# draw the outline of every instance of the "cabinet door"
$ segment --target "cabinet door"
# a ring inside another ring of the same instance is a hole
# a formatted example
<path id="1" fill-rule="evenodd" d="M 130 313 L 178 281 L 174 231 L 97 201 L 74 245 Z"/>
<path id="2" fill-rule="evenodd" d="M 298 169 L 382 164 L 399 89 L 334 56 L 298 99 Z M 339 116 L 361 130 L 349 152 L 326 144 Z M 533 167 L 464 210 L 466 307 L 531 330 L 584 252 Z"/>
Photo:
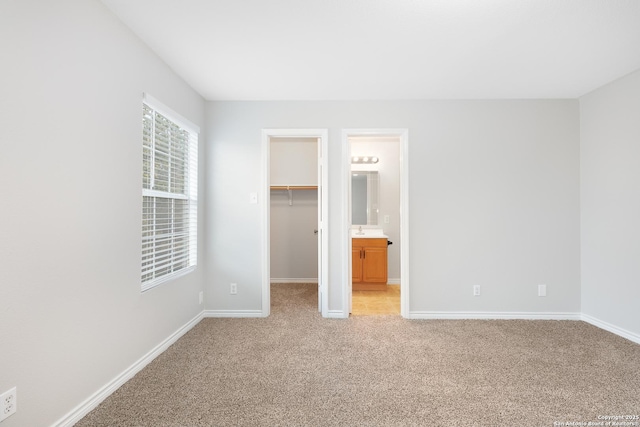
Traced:
<path id="1" fill-rule="evenodd" d="M 362 272 L 362 247 L 352 246 L 352 283 L 357 283 L 362 282 L 363 277 Z"/>
<path id="2" fill-rule="evenodd" d="M 369 283 L 387 283 L 387 248 L 375 247 L 365 247 L 362 262 L 362 281 Z"/>

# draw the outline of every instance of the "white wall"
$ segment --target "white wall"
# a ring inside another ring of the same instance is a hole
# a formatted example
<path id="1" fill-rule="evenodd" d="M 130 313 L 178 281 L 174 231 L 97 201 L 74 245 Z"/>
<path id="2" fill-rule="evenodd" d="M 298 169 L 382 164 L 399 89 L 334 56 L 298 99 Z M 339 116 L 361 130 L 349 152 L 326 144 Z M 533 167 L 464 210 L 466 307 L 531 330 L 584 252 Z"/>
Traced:
<path id="1" fill-rule="evenodd" d="M 212 220 L 207 230 L 209 265 L 207 276 L 207 308 L 222 310 L 261 310 L 261 220 L 259 207 L 248 203 L 248 193 L 261 190 L 261 128 L 329 128 L 329 143 L 330 235 L 329 310 L 343 310 L 341 272 L 347 258 L 341 247 L 343 212 L 341 130 L 345 128 L 409 128 L 410 195 L 410 287 L 412 312 L 531 312 L 578 313 L 580 309 L 579 218 L 579 127 L 578 102 L 574 100 L 507 101 L 209 102 L 207 114 L 207 209 Z M 548 284 L 548 297 L 537 297 L 538 283 Z M 238 281 L 238 295 L 230 296 L 227 284 Z M 482 297 L 472 297 L 473 284 L 483 285 Z"/>
<path id="2" fill-rule="evenodd" d="M 318 160 L 318 144 L 316 138 L 290 138 L 270 138 L 270 184 L 273 186 L 314 186 L 318 185 L 317 158 Z"/>
<path id="3" fill-rule="evenodd" d="M 0 16 L 0 51 L 3 57 L 0 73 L 0 179 L 3 189 L 0 228 L 0 322 L 3 331 L 0 347 L 0 393 L 17 385 L 19 405 L 18 412 L 2 423 L 3 427 L 52 425 L 201 312 L 198 296 L 203 280 L 202 256 L 196 272 L 142 294 L 140 288 L 141 212 L 141 93 L 148 92 L 196 124 L 203 126 L 204 102 L 97 0 L 35 1 L 3 1 Z M 201 204 L 201 219 L 206 214 Z"/>
<path id="4" fill-rule="evenodd" d="M 640 292 L 640 125 L 640 70 L 605 86 L 585 96 L 580 99 L 581 129 L 581 248 L 582 312 L 591 318 L 625 331 L 640 336 L 640 312 L 638 306 Z"/>

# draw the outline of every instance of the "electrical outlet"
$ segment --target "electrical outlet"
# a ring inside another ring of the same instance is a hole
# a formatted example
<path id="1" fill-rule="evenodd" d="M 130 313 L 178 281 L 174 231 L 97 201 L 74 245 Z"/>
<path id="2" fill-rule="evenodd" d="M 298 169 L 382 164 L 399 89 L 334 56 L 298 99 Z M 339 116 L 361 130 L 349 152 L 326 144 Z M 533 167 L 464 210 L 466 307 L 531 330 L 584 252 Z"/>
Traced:
<path id="1" fill-rule="evenodd" d="M 480 296 L 481 292 L 481 290 L 480 285 L 474 285 L 473 288 L 473 295 L 476 296 Z"/>
<path id="2" fill-rule="evenodd" d="M 12 415 L 17 412 L 17 391 L 16 387 L 15 387 L 0 395 L 0 421 L 1 421 Z"/>
<path id="3" fill-rule="evenodd" d="M 200 291 L 199 294 L 199 304 L 202 304 L 203 302 L 203 291 Z"/>
<path id="4" fill-rule="evenodd" d="M 231 283 L 230 286 L 230 294 L 234 295 L 237 294 L 237 283 Z"/>
<path id="5" fill-rule="evenodd" d="M 546 297 L 547 293 L 546 284 L 539 284 L 538 287 L 538 296 L 541 297 Z"/>

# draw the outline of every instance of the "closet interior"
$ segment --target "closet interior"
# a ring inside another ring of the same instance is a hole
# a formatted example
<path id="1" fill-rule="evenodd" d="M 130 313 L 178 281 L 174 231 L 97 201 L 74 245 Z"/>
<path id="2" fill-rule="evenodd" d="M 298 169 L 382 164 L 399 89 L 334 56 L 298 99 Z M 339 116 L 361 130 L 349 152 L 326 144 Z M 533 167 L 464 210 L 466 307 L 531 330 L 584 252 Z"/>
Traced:
<path id="1" fill-rule="evenodd" d="M 318 283 L 318 239 L 317 235 L 318 213 L 318 142 L 316 138 L 287 138 L 271 138 L 270 145 L 270 269 L 272 283 Z"/>

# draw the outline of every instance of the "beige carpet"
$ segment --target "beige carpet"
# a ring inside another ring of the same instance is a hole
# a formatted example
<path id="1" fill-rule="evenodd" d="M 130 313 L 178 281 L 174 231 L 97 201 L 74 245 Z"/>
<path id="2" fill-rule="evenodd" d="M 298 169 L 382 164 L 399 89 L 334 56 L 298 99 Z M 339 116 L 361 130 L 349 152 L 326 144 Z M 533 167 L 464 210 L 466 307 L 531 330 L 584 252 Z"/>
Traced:
<path id="1" fill-rule="evenodd" d="M 272 315 L 265 319 L 205 319 L 76 425 L 85 426 L 554 426 L 554 422 L 598 422 L 598 416 L 640 414 L 640 346 L 583 322 L 565 321 L 408 321 L 397 316 L 357 317 L 346 320 L 321 318 L 316 309 L 316 285 L 272 285 Z"/>

